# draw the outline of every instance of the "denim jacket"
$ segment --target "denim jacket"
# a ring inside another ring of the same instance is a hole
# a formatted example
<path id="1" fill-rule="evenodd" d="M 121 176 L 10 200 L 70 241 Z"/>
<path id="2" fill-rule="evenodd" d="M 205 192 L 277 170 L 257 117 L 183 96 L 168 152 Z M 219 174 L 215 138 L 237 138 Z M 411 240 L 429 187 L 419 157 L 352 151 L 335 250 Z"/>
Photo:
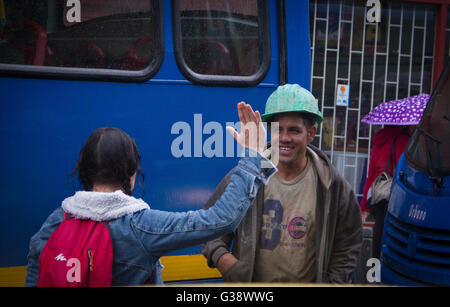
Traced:
<path id="1" fill-rule="evenodd" d="M 31 238 L 28 259 L 26 282 L 26 286 L 36 286 L 39 272 L 39 265 L 40 255 L 49 237 L 62 221 L 64 212 L 68 212 L 78 218 L 87 218 L 99 221 L 108 220 L 110 228 L 113 248 L 113 280 L 112 285 L 138 285 L 146 283 L 162 284 L 160 257 L 172 251 L 199 244 L 224 235 L 235 230 L 241 221 L 256 196 L 261 184 L 266 184 L 269 178 L 276 170 L 274 166 L 267 168 L 261 168 L 261 163 L 268 161 L 260 155 L 246 149 L 245 157 L 240 160 L 231 178 L 230 183 L 221 198 L 209 209 L 184 212 L 168 212 L 151 209 L 143 200 L 126 195 L 120 191 L 112 193 L 90 192 L 82 191 L 64 200 L 62 206 L 55 210 L 46 220 L 39 231 Z"/>

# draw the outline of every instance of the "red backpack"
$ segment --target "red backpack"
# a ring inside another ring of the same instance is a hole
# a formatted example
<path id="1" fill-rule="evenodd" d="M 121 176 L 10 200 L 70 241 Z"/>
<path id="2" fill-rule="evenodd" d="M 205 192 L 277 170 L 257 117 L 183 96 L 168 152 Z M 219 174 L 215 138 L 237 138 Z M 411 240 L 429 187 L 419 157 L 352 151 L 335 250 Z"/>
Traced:
<path id="1" fill-rule="evenodd" d="M 112 243 L 108 222 L 97 222 L 90 220 L 84 220 L 73 218 L 70 214 L 64 213 L 64 220 L 51 235 L 43 249 L 39 263 L 39 273 L 37 287 L 78 287 L 89 286 L 100 287 L 111 286 L 113 256 Z"/>

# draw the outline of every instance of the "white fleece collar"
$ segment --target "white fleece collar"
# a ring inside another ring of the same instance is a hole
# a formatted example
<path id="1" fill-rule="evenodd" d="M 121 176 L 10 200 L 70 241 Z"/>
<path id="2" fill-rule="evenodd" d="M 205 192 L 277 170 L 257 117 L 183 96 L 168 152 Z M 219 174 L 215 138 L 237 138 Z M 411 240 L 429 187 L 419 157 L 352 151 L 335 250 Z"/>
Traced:
<path id="1" fill-rule="evenodd" d="M 62 207 L 64 211 L 80 219 L 90 219 L 96 221 L 106 221 L 114 219 L 145 209 L 150 209 L 149 205 L 141 199 L 137 199 L 131 196 L 126 195 L 122 191 L 118 190 L 112 193 L 100 192 L 81 191 L 74 193 L 76 194 L 65 199 L 62 203 Z"/>

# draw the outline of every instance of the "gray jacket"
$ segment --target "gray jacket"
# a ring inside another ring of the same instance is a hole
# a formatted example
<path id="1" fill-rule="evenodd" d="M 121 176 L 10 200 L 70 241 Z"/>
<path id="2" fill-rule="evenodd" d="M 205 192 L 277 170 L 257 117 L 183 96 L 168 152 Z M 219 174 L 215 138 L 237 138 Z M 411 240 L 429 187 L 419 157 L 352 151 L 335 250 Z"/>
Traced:
<path id="1" fill-rule="evenodd" d="M 331 163 L 326 155 L 312 145 L 308 145 L 308 150 L 318 174 L 316 217 L 317 228 L 315 241 L 317 272 L 316 283 L 346 283 L 351 282 L 362 243 L 362 222 L 360 209 L 354 193 L 348 182 L 342 177 Z M 264 189 L 260 188 L 255 200 L 235 233 L 231 233 L 221 238 L 210 241 L 202 245 L 202 251 L 210 267 L 216 267 L 218 259 L 225 253 L 229 252 L 231 246 L 234 239 L 232 253 L 239 261 L 232 266 L 223 276 L 225 282 L 251 282 L 253 278 L 255 256 L 259 245 L 262 212 L 264 201 Z M 224 191 L 230 179 L 231 171 L 220 183 L 211 197 L 204 206 L 204 210 L 213 205 Z"/>

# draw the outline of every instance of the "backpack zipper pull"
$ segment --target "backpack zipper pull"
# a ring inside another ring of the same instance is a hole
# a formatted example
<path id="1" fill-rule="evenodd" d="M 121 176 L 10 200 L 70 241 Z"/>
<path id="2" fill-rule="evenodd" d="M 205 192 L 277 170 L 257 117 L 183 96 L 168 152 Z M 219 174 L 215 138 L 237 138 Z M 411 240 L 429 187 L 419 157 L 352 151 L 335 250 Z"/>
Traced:
<path id="1" fill-rule="evenodd" d="M 89 271 L 93 271 L 93 256 L 92 251 L 89 247 L 87 250 L 89 263 Z"/>
<path id="2" fill-rule="evenodd" d="M 86 282 L 86 286 L 89 287 L 89 278 L 90 274 L 89 274 L 93 269 L 93 256 L 92 251 L 89 247 L 87 250 L 88 262 L 88 266 Z"/>

